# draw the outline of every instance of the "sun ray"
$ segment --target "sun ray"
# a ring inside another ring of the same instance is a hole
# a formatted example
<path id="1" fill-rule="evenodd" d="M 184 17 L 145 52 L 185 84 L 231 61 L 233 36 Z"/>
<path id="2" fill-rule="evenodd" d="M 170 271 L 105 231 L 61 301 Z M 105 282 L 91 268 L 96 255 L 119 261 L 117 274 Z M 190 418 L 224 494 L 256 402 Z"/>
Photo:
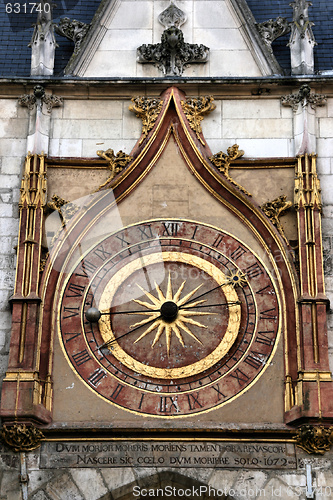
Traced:
<path id="1" fill-rule="evenodd" d="M 200 284 L 200 285 L 190 292 L 177 303 L 178 307 L 179 307 L 184 304 L 196 293 L 199 288 L 201 288 L 202 284 Z"/>
<path id="2" fill-rule="evenodd" d="M 202 299 L 192 303 L 192 302 L 180 309 L 182 309 L 182 311 L 188 309 L 192 308 L 207 301 L 206 299 Z"/>
<path id="3" fill-rule="evenodd" d="M 131 328 L 135 328 L 139 326 L 142 326 L 147 323 L 151 322 L 159 317 L 159 312 L 155 313 L 153 313 L 147 318 L 130 326 Z"/>
<path id="4" fill-rule="evenodd" d="M 158 327 L 158 329 L 153 342 L 151 346 L 153 348 L 160 338 L 163 332 L 165 327 L 164 324 L 161 323 Z"/>
<path id="5" fill-rule="evenodd" d="M 181 328 L 193 338 L 199 343 L 202 345 L 202 342 L 193 334 L 181 320 L 179 320 L 177 324 Z"/>
<path id="6" fill-rule="evenodd" d="M 160 301 L 163 302 L 165 301 L 165 297 L 163 293 L 157 283 L 155 281 L 155 287 L 157 291 L 159 298 Z"/>
<path id="7" fill-rule="evenodd" d="M 190 318 L 182 318 L 183 321 L 190 324 L 203 328 L 208 328 L 207 326 L 200 323 Z"/>
<path id="8" fill-rule="evenodd" d="M 142 288 L 138 283 L 137 285 L 140 289 L 152 302 L 153 303 L 158 306 L 160 303 L 160 301 L 150 293 Z"/>
<path id="9" fill-rule="evenodd" d="M 150 327 L 145 330 L 139 338 L 134 341 L 134 343 L 136 343 L 146 336 L 148 334 L 159 326 L 161 322 L 161 320 L 157 321 L 155 321 Z"/>
<path id="10" fill-rule="evenodd" d="M 183 338 L 179 329 L 177 325 L 175 324 L 176 325 L 172 325 L 172 329 L 175 333 L 179 341 L 184 348 L 185 346 L 185 344 Z"/>
<path id="11" fill-rule="evenodd" d="M 154 309 L 155 310 L 158 305 L 152 304 L 150 304 L 146 302 L 141 301 L 137 299 L 133 299 L 133 301 L 145 307 L 150 309 Z"/>
<path id="12" fill-rule="evenodd" d="M 216 314 L 218 313 L 204 312 L 187 311 L 181 310 L 181 314 L 179 315 L 180 317 L 185 316 L 193 315 L 197 316 L 203 316 Z"/>
<path id="13" fill-rule="evenodd" d="M 166 300 L 172 300 L 173 296 L 171 280 L 171 276 L 170 273 L 169 273 L 167 289 L 166 296 Z"/>
<path id="14" fill-rule="evenodd" d="M 178 303 L 178 301 L 180 297 L 182 291 L 186 282 L 186 280 L 182 282 L 182 283 L 175 294 L 173 298 L 174 302 Z"/>

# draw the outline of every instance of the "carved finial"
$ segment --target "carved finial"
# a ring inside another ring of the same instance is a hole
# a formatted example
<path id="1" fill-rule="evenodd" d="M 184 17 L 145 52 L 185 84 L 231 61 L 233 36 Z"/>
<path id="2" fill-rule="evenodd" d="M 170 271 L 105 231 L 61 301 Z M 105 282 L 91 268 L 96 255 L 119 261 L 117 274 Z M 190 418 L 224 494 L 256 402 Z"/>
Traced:
<path id="1" fill-rule="evenodd" d="M 187 18 L 186 14 L 180 9 L 175 5 L 172 0 L 170 4 L 158 17 L 159 22 L 167 29 L 173 26 L 180 28 L 180 26 L 186 22 Z"/>
<path id="2" fill-rule="evenodd" d="M 205 144 L 200 135 L 202 133 L 201 122 L 206 115 L 213 111 L 216 107 L 213 103 L 213 96 L 203 96 L 205 97 L 191 98 L 187 98 L 186 101 L 181 101 L 182 108 L 188 120 L 191 127 L 195 132 L 197 137 L 204 146 Z"/>
<path id="3" fill-rule="evenodd" d="M 54 34 L 54 30 L 52 20 L 52 11 L 53 5 L 51 0 L 41 0 L 38 5 L 37 23 L 35 25 L 31 41 L 29 44 L 32 50 L 31 65 L 31 75 L 36 76 L 49 75 L 53 74 L 54 65 L 55 49 L 57 46 Z"/>
<path id="4" fill-rule="evenodd" d="M 296 0 L 289 5 L 293 7 L 293 21 L 291 24 L 291 33 L 288 45 L 290 47 L 291 57 L 291 66 L 293 75 L 310 74 L 314 74 L 314 58 L 313 49 L 316 43 L 312 29 L 314 23 L 309 20 L 308 9 L 312 4 L 309 0 Z"/>
<path id="5" fill-rule="evenodd" d="M 311 93 L 311 89 L 309 85 L 306 84 L 302 85 L 297 93 L 284 96 L 281 97 L 281 101 L 282 105 L 292 107 L 293 111 L 297 112 L 300 102 L 303 108 L 309 104 L 312 109 L 314 109 L 318 106 L 324 106 L 327 101 L 327 96 L 314 93 Z"/>
<path id="6" fill-rule="evenodd" d="M 269 49 L 272 50 L 271 47 L 272 42 L 278 38 L 291 31 L 290 24 L 286 18 L 281 17 L 277 17 L 277 20 L 270 19 L 267 21 L 260 23 L 256 25 L 259 32 L 264 42 Z"/>
<path id="7" fill-rule="evenodd" d="M 101 190 L 104 187 L 119 173 L 128 165 L 133 158 L 120 150 L 115 156 L 113 149 L 109 149 L 105 151 L 99 150 L 96 154 L 108 162 L 108 167 L 111 173 L 107 180 L 101 185 L 98 187 L 97 191 Z"/>
<path id="8" fill-rule="evenodd" d="M 318 454 L 323 455 L 327 450 L 328 452 L 333 444 L 333 427 L 327 428 L 320 426 L 315 427 L 309 425 L 305 425 L 297 430 L 296 438 L 296 442 L 297 446 L 301 448 L 308 453 Z"/>
<path id="9" fill-rule="evenodd" d="M 44 436 L 42 432 L 37 428 L 32 425 L 27 427 L 25 424 L 16 424 L 9 426 L 4 425 L 1 432 L 1 437 L 4 443 L 9 447 L 15 452 L 25 452 L 33 450 L 39 447 Z"/>
<path id="10" fill-rule="evenodd" d="M 142 137 L 139 144 L 141 144 L 146 137 L 147 137 L 148 133 L 153 127 L 162 108 L 163 102 L 162 100 L 155 98 L 148 98 L 139 96 L 130 100 L 134 103 L 128 107 L 131 112 L 134 112 L 137 117 L 142 119 Z"/>
<path id="11" fill-rule="evenodd" d="M 277 198 L 269 202 L 267 202 L 260 207 L 263 211 L 270 219 L 273 224 L 278 230 L 282 236 L 288 245 L 289 243 L 284 233 L 283 227 L 280 221 L 280 217 L 288 210 L 293 206 L 292 202 L 286 200 L 286 195 L 282 195 Z"/>
<path id="12" fill-rule="evenodd" d="M 74 50 L 74 54 L 77 54 L 80 48 L 82 42 L 88 32 L 91 25 L 82 22 L 74 19 L 72 20 L 66 17 L 61 18 L 59 24 L 54 24 L 56 33 L 67 38 L 68 39 L 73 41 L 75 45 Z"/>
<path id="13" fill-rule="evenodd" d="M 229 167 L 231 162 L 234 161 L 244 155 L 244 150 L 239 150 L 239 146 L 236 144 L 227 149 L 227 154 L 221 151 L 213 156 L 209 157 L 209 159 L 227 179 L 239 189 L 247 195 L 252 196 L 248 191 L 230 177 L 229 172 Z"/>

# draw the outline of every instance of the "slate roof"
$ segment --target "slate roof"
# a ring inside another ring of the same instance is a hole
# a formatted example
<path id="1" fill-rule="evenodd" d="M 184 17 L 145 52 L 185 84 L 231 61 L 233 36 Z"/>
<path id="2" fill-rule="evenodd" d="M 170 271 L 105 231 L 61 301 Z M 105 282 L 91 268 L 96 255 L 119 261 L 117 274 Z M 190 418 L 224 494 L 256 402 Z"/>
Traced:
<path id="1" fill-rule="evenodd" d="M 33 33 L 33 25 L 36 21 L 37 13 L 23 12 L 24 0 L 19 1 L 22 7 L 21 13 L 6 13 L 6 5 L 9 0 L 0 0 L 0 77 L 19 77 L 30 76 L 30 64 L 31 50 L 28 46 Z M 310 20 L 314 22 L 313 31 L 318 44 L 315 50 L 315 68 L 316 72 L 333 69 L 333 32 L 332 28 L 333 20 L 333 0 L 312 0 L 313 6 L 309 8 Z M 54 22 L 58 22 L 60 18 L 65 16 L 71 19 L 76 19 L 86 23 L 90 23 L 100 3 L 100 0 L 56 0 L 56 5 L 53 12 Z M 292 22 L 292 9 L 289 5 L 291 0 L 247 0 L 249 7 L 258 23 L 280 16 L 285 17 Z M 59 46 L 56 51 L 54 76 L 63 76 L 63 71 L 73 51 L 74 43 L 56 34 L 57 42 Z M 277 39 L 273 44 L 274 54 L 286 74 L 290 74 L 290 54 L 287 46 L 289 35 Z"/>

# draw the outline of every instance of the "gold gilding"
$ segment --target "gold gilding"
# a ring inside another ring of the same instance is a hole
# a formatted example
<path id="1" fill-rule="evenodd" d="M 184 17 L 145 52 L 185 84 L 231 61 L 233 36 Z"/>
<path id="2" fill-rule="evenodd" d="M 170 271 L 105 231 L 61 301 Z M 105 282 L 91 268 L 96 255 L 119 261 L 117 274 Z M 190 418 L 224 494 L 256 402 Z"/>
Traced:
<path id="1" fill-rule="evenodd" d="M 305 451 L 310 454 L 318 454 L 323 455 L 327 450 L 328 452 L 333 444 L 333 427 L 327 428 L 320 426 L 315 427 L 309 425 L 305 425 L 297 430 L 296 437 L 296 442 L 297 446 L 301 448 Z"/>
<path id="2" fill-rule="evenodd" d="M 280 217 L 288 210 L 292 207 L 292 202 L 286 200 L 286 195 L 282 195 L 270 202 L 267 202 L 260 207 L 264 212 L 270 219 L 273 224 L 277 229 L 288 245 L 288 241 L 284 233 L 283 227 L 280 221 Z"/>
<path id="3" fill-rule="evenodd" d="M 244 155 L 244 151 L 239 149 L 239 145 L 235 144 L 227 149 L 227 154 L 221 151 L 208 158 L 228 180 L 237 187 L 248 196 L 252 196 L 248 191 L 230 177 L 229 172 L 230 163 Z"/>
<path id="4" fill-rule="evenodd" d="M 240 305 L 236 304 L 238 297 L 232 285 L 226 284 L 223 288 L 227 303 L 232 302 L 233 304 L 229 306 L 229 319 L 226 332 L 218 346 L 209 354 L 203 359 L 190 365 L 177 368 L 160 368 L 156 366 L 149 366 L 142 363 L 128 355 L 120 346 L 112 330 L 109 315 L 106 315 L 99 320 L 99 326 L 101 334 L 105 343 L 109 345 L 112 341 L 112 354 L 121 362 L 133 371 L 149 377 L 161 379 L 177 379 L 190 376 L 202 372 L 211 367 L 227 354 L 237 337 L 240 325 Z M 155 253 L 134 260 L 117 272 L 115 276 L 109 281 L 104 290 L 99 304 L 99 308 L 102 313 L 109 310 L 110 305 L 119 288 L 127 277 L 144 266 L 152 265 L 161 261 L 161 253 Z M 209 275 L 219 284 L 228 283 L 226 275 L 209 262 L 197 256 L 192 255 L 179 252 L 163 252 L 162 257 L 164 262 L 175 262 L 188 264 L 196 267 L 204 271 Z"/>
<path id="5" fill-rule="evenodd" d="M 137 117 L 142 119 L 142 137 L 139 143 L 140 145 L 147 136 L 149 132 L 153 127 L 163 106 L 163 102 L 159 99 L 155 98 L 150 98 L 140 96 L 132 99 L 131 100 L 133 104 L 129 106 L 129 110 L 135 113 Z"/>
<path id="6" fill-rule="evenodd" d="M 132 161 L 133 157 L 126 154 L 122 151 L 120 151 L 115 155 L 113 149 L 109 149 L 105 151 L 100 150 L 95 153 L 99 156 L 108 162 L 108 167 L 111 173 L 107 180 L 102 184 L 98 187 L 97 191 L 101 190 L 104 187 L 118 174 Z"/>
<path id="7" fill-rule="evenodd" d="M 200 135 L 202 133 L 201 122 L 206 115 L 213 111 L 216 107 L 213 103 L 213 96 L 204 96 L 206 97 L 190 98 L 186 99 L 186 101 L 181 101 L 181 105 L 185 115 L 192 129 L 196 134 L 197 137 L 204 146 L 205 144 Z"/>
<path id="8" fill-rule="evenodd" d="M 4 425 L 1 432 L 1 437 L 4 443 L 9 447 L 15 452 L 24 452 L 31 451 L 39 447 L 44 437 L 43 433 L 37 428 L 32 425 L 27 427 L 25 424 L 15 424 L 11 426 Z"/>

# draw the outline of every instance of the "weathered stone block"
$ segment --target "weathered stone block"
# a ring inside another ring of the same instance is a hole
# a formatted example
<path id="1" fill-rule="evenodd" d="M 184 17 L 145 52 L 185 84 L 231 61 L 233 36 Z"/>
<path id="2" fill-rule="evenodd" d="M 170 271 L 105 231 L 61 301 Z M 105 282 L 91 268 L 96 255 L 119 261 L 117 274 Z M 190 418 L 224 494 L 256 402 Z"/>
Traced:
<path id="1" fill-rule="evenodd" d="M 95 469 L 77 469 L 71 471 L 71 475 L 75 483 L 77 484 L 81 491 L 84 491 L 85 497 L 90 500 L 96 500 L 100 499 L 102 495 L 107 493 L 108 491 L 103 482 L 103 479 L 99 471 Z"/>
<path id="2" fill-rule="evenodd" d="M 252 119 L 256 118 L 260 119 L 279 118 L 281 117 L 281 107 L 279 99 L 261 100 L 262 99 L 251 100 L 241 99 L 239 100 L 226 100 L 222 101 L 222 107 L 223 119 Z"/>
<path id="3" fill-rule="evenodd" d="M 84 119 L 88 120 L 93 119 L 101 120 L 120 119 L 122 118 L 122 102 L 113 100 L 64 100 L 63 119 Z"/>
<path id="4" fill-rule="evenodd" d="M 229 137 L 248 138 L 256 139 L 263 138 L 292 138 L 292 123 L 290 120 L 262 119 L 264 120 L 258 119 L 228 119 L 223 121 L 223 134 L 225 138 Z"/>
<path id="5" fill-rule="evenodd" d="M 61 474 L 49 482 L 46 487 L 46 491 L 52 500 L 87 500 L 79 491 L 77 487 L 73 482 L 67 472 Z"/>

